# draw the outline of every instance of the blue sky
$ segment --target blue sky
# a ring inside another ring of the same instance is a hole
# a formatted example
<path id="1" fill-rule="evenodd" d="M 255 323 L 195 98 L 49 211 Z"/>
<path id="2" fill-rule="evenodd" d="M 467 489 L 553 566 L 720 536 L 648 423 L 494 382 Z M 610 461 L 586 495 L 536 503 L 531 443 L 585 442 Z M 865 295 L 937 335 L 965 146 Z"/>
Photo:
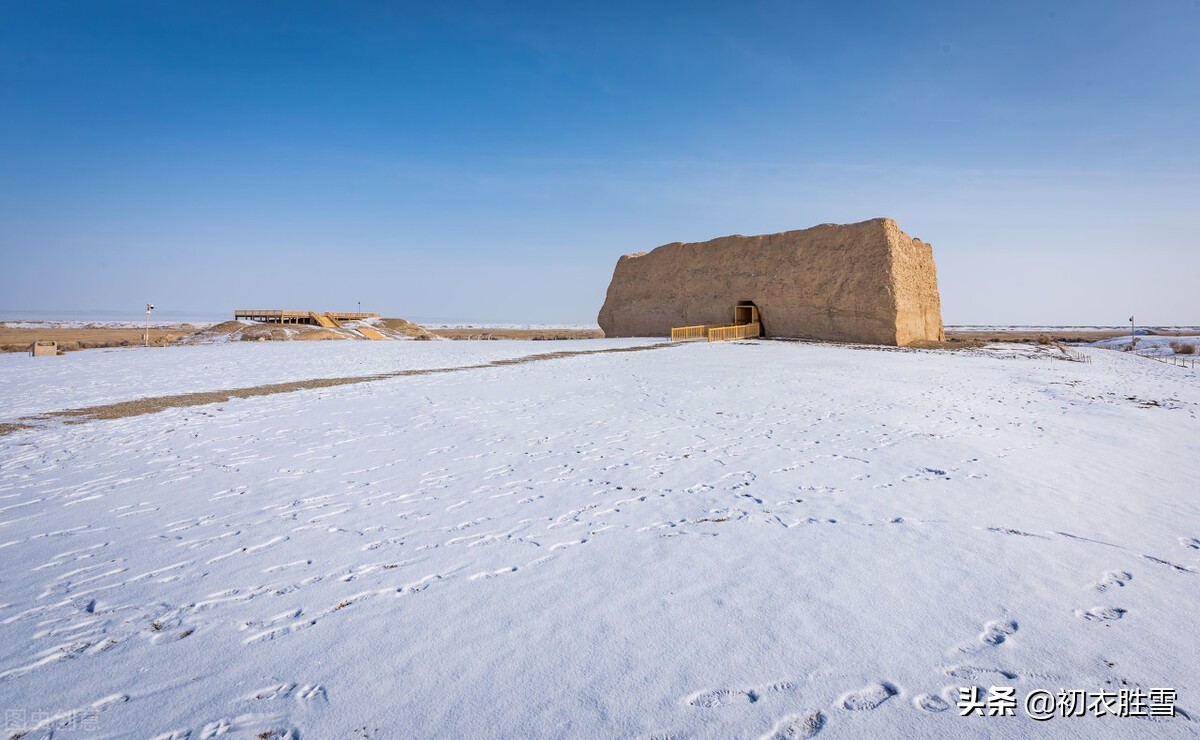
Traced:
<path id="1" fill-rule="evenodd" d="M 913 3 L 596 3 L 0 2 L 0 238 L 5 278 L 0 313 L 130 312 L 152 299 L 163 311 L 220 315 L 239 307 L 368 308 L 388 315 L 440 320 L 593 322 L 618 256 L 663 244 L 892 216 L 907 233 L 934 243 L 946 323 L 1118 324 L 1134 312 L 1147 323 L 1200 324 L 1200 0 L 1100 2 Z"/>

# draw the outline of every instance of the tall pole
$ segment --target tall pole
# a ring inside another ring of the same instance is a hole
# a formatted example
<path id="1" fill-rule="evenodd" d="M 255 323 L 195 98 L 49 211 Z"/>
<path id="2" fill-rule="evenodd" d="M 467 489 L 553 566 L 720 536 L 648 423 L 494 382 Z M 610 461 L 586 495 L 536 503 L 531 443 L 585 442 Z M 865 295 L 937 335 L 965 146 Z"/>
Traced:
<path id="1" fill-rule="evenodd" d="M 144 336 L 145 346 L 149 347 L 150 314 L 154 308 L 153 304 L 147 302 L 146 307 L 146 323 Z"/>

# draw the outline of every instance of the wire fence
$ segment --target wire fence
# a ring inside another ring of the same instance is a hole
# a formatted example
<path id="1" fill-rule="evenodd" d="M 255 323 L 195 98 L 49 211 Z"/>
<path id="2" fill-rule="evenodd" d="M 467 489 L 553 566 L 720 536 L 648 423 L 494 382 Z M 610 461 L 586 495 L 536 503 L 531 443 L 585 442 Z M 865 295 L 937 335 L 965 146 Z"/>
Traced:
<path id="1" fill-rule="evenodd" d="M 1082 350 L 1060 346 L 1058 348 L 1062 354 L 1061 359 L 1088 364 L 1092 364 L 1092 359 L 1090 355 Z"/>
<path id="2" fill-rule="evenodd" d="M 1177 355 L 1161 355 L 1152 353 L 1148 351 L 1144 351 L 1132 350 L 1136 356 L 1160 362 L 1177 367 L 1188 369 L 1196 369 L 1196 357 L 1181 357 Z"/>

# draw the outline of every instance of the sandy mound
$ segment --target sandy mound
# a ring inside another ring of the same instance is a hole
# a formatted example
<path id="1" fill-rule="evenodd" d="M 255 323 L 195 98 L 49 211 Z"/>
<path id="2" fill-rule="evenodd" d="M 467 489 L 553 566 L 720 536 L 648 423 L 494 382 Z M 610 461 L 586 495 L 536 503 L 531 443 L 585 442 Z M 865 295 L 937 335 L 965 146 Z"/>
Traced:
<path id="1" fill-rule="evenodd" d="M 419 325 L 400 318 L 381 318 L 367 321 L 363 323 L 391 338 L 409 338 L 425 340 L 435 338 L 435 335 Z"/>
<path id="2" fill-rule="evenodd" d="M 309 325 L 289 324 L 285 325 L 250 322 L 237 320 L 225 322 L 200 330 L 183 341 L 189 344 L 237 341 L 292 341 L 365 340 L 369 338 L 359 331 L 360 327 L 374 330 L 388 339 L 429 339 L 434 337 L 422 327 L 402 319 L 373 319 L 362 321 L 344 322 L 340 328 L 335 329 Z"/>

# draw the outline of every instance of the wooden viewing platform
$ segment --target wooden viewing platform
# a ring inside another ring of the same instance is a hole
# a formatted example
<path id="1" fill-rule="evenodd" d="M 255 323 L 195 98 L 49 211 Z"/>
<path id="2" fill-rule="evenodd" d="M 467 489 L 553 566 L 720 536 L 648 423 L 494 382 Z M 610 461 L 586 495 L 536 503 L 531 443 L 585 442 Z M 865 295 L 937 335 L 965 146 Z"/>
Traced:
<path id="1" fill-rule="evenodd" d="M 379 318 L 381 314 L 372 312 L 324 312 L 281 310 L 235 310 L 235 320 L 246 320 L 264 323 L 293 324 L 304 324 L 335 328 L 339 327 L 341 321 L 346 321 Z"/>

